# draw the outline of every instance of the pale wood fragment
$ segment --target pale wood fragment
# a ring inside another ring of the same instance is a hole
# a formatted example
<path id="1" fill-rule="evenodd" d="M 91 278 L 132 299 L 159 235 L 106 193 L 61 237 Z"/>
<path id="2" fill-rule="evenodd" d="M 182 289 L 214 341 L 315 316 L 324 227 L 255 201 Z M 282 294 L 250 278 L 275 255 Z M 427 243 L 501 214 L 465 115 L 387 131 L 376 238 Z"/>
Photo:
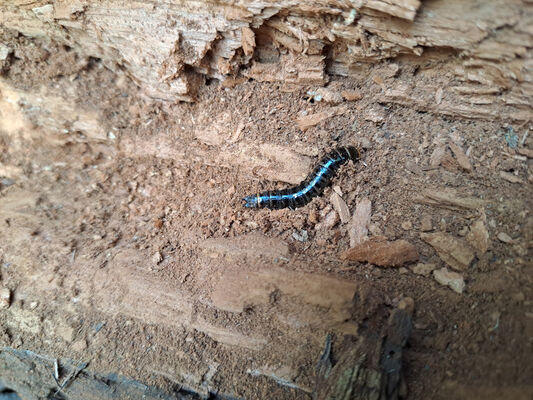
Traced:
<path id="1" fill-rule="evenodd" d="M 350 246 L 353 247 L 357 244 L 361 243 L 367 238 L 368 234 L 368 225 L 370 222 L 372 208 L 371 201 L 367 198 L 363 198 L 358 202 L 348 229 L 350 240 Z"/>
<path id="2" fill-rule="evenodd" d="M 422 9 L 420 0 L 376 0 L 345 2 L 329 0 L 319 3 L 308 0 L 297 4 L 285 0 L 266 6 L 257 0 L 202 3 L 189 0 L 155 6 L 148 3 L 105 0 L 96 4 L 80 0 L 65 0 L 48 4 L 44 3 L 4 2 L 0 7 L 0 24 L 28 36 L 50 38 L 71 47 L 80 54 L 101 58 L 110 68 L 119 63 L 149 96 L 162 101 L 193 101 L 197 84 L 193 75 L 198 74 L 217 78 L 242 73 L 257 80 L 302 85 L 325 84 L 329 79 L 328 74 L 358 75 L 357 63 L 373 63 L 405 55 L 405 66 L 424 63 L 426 49 L 438 49 L 431 56 L 441 60 L 438 86 L 421 84 L 406 90 L 390 86 L 382 101 L 402 104 L 419 110 L 457 117 L 525 121 L 531 119 L 533 87 L 528 49 L 533 48 L 533 4 L 515 0 L 498 0 L 465 2 L 460 0 L 438 0 L 425 3 Z M 441 49 L 452 49 L 450 54 Z"/>
<path id="3" fill-rule="evenodd" d="M 417 11 L 421 4 L 420 0 L 370 0 L 365 3 L 365 7 L 373 9 L 398 17 L 413 21 L 415 17 Z"/>
<path id="4" fill-rule="evenodd" d="M 382 237 L 373 237 L 368 240 L 354 246 L 341 254 L 341 259 L 349 261 L 368 262 L 377 265 L 387 267 L 396 267 L 411 263 L 418 260 L 418 252 L 415 246 L 404 240 L 388 241 Z"/>
<path id="5" fill-rule="evenodd" d="M 452 236 L 443 232 L 438 232 L 434 233 L 421 233 L 420 237 L 434 248 L 441 259 L 454 269 L 460 271 L 466 270 L 470 265 L 474 258 L 474 251 L 460 239 Z"/>
<path id="6" fill-rule="evenodd" d="M 468 158 L 465 153 L 458 145 L 453 142 L 450 142 L 449 145 L 456 158 L 457 161 L 461 168 L 468 172 L 472 172 L 472 166 Z"/>
<path id="7" fill-rule="evenodd" d="M 451 190 L 424 190 L 421 195 L 418 195 L 414 197 L 415 202 L 432 206 L 450 209 L 453 210 L 473 210 L 483 207 L 484 201 L 473 197 L 465 196 Z"/>
<path id="8" fill-rule="evenodd" d="M 304 131 L 311 127 L 316 125 L 323 121 L 332 117 L 336 115 L 340 115 L 345 111 L 345 107 L 334 107 L 321 112 L 309 115 L 302 116 L 297 119 L 297 124 L 300 129 Z"/>

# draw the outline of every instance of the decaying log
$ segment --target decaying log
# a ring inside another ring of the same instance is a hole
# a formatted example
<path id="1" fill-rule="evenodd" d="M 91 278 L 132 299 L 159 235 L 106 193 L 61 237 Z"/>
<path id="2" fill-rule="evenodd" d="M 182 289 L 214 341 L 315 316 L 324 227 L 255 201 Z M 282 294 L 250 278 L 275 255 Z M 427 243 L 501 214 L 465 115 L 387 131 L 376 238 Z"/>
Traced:
<path id="1" fill-rule="evenodd" d="M 422 2 L 418 0 L 303 1 L 296 3 L 284 0 L 269 4 L 254 0 L 244 2 L 228 1 L 157 3 L 142 1 L 132 3 L 115 0 L 104 0 L 97 4 L 84 0 L 38 1 L 30 3 L 19 0 L 0 4 L 0 25 L 28 36 L 55 40 L 71 47 L 81 54 L 101 58 L 110 68 L 123 69 L 135 80 L 148 96 L 165 101 L 194 100 L 196 76 L 234 79 L 238 74 L 264 81 L 278 81 L 303 85 L 324 85 L 331 74 L 360 76 L 365 73 L 365 64 L 394 59 L 409 70 L 419 70 L 410 86 L 401 85 L 393 79 L 385 81 L 383 101 L 404 104 L 425 111 L 470 118 L 529 120 L 532 114 L 533 79 L 531 49 L 533 45 L 533 3 L 521 0 L 442 0 Z M 440 77 L 425 74 L 437 65 Z M 3 53 L 10 51 L 9 44 L 3 44 Z"/>
<path id="2" fill-rule="evenodd" d="M 327 338 L 325 350 L 317 366 L 317 383 L 315 393 L 315 400 L 332 400 L 336 399 L 353 400 L 389 400 L 398 399 L 400 393 L 406 390 L 405 386 L 402 381 L 402 352 L 411 333 L 411 319 L 412 309 L 406 308 L 395 309 L 390 315 L 387 325 L 383 333 L 373 332 L 363 334 L 354 342 L 346 339 L 339 351 L 340 358 L 333 367 L 331 363 L 331 337 Z"/>
<path id="3" fill-rule="evenodd" d="M 9 387 L 24 399 L 40 399 L 44 398 L 65 399 L 109 400 L 119 398 L 141 398 L 149 400 L 162 399 L 170 400 L 175 399 L 181 400 L 201 398 L 185 391 L 176 393 L 171 395 L 162 391 L 116 374 L 99 375 L 86 370 L 89 364 L 65 359 L 60 360 L 32 352 L 5 347 L 0 350 L 0 386 Z"/>

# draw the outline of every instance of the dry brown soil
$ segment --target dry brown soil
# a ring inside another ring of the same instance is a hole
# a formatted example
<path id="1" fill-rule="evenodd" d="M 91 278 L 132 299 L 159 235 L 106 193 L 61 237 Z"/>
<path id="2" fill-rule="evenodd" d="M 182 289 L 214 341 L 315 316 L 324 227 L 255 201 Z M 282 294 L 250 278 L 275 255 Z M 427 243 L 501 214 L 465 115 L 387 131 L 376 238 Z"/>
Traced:
<path id="1" fill-rule="evenodd" d="M 414 329 L 404 356 L 408 399 L 449 398 L 530 398 L 533 386 L 532 175 L 532 160 L 507 146 L 505 122 L 453 119 L 380 102 L 386 81 L 376 84 L 379 68 L 368 67 L 359 79 L 332 78 L 332 90 L 356 89 L 363 99 L 340 104 L 337 114 L 302 132 L 295 123 L 298 118 L 336 107 L 308 99 L 306 89 L 249 81 L 228 89 L 215 79 L 205 83 L 194 104 L 162 104 L 144 97 L 118 66 L 103 66 L 99 60 L 82 59 L 63 47 L 10 36 L 17 50 L 2 66 L 0 148 L 0 233 L 1 285 L 11 293 L 7 306 L 0 310 L 0 338 L 2 345 L 88 361 L 92 370 L 116 372 L 173 391 L 182 385 L 204 393 L 214 392 L 249 399 L 308 399 L 313 388 L 315 368 L 327 334 L 355 334 L 380 327 L 384 317 L 404 296 L 415 299 Z M 467 285 L 461 295 L 428 276 L 413 273 L 414 263 L 403 268 L 382 268 L 371 264 L 340 261 L 340 253 L 349 248 L 348 224 L 338 222 L 326 229 L 321 222 L 330 210 L 331 187 L 308 205 L 296 210 L 253 210 L 242 208 L 241 197 L 266 189 L 283 188 L 302 179 L 319 157 L 334 147 L 353 144 L 366 147 L 361 162 L 343 165 L 334 181 L 352 213 L 360 199 L 372 200 L 370 236 L 384 235 L 388 240 L 404 239 L 416 246 L 423 264 L 446 265 L 432 247 L 420 238 L 422 219 L 431 220 L 430 232 L 444 232 L 462 241 L 484 211 L 490 247 L 461 272 Z M 483 210 L 457 209 L 421 204 L 414 200 L 424 191 L 448 190 L 483 201 Z M 465 171 L 448 147 L 439 165 L 429 163 L 436 147 L 455 142 L 465 151 L 473 171 Z M 439 75 L 400 68 L 400 73 L 386 79 L 428 84 Z M 82 114 L 97 127 L 75 125 Z M 512 125 L 521 140 L 529 125 Z M 515 184 L 501 177 L 502 170 L 522 181 Z M 533 135 L 529 135 L 521 147 L 533 149 Z M 57 109 L 54 99 L 63 99 L 64 107 Z M 104 132 L 103 137 L 90 136 L 93 131 Z"/>

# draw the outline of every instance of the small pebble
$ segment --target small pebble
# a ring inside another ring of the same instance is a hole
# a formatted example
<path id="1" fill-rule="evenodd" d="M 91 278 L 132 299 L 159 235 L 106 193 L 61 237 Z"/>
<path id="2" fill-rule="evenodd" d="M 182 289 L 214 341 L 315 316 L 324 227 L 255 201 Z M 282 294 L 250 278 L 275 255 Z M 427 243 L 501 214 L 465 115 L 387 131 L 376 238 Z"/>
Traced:
<path id="1" fill-rule="evenodd" d="M 500 232 L 497 237 L 498 237 L 499 240 L 504 243 L 512 243 L 513 241 L 513 240 L 508 234 L 504 232 Z"/>
<path id="2" fill-rule="evenodd" d="M 155 253 L 154 254 L 152 257 L 152 262 L 155 264 L 159 264 L 163 259 L 162 255 L 159 251 Z"/>

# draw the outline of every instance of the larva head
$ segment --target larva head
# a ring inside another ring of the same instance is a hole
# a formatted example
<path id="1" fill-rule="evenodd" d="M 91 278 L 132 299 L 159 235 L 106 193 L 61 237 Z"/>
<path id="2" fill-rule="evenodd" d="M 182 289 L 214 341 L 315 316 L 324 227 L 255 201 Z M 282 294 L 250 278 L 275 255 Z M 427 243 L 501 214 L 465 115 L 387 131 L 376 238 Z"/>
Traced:
<path id="1" fill-rule="evenodd" d="M 360 157 L 360 152 L 358 148 L 351 146 L 349 146 L 345 148 L 348 154 L 350 159 L 354 161 L 358 160 Z"/>

